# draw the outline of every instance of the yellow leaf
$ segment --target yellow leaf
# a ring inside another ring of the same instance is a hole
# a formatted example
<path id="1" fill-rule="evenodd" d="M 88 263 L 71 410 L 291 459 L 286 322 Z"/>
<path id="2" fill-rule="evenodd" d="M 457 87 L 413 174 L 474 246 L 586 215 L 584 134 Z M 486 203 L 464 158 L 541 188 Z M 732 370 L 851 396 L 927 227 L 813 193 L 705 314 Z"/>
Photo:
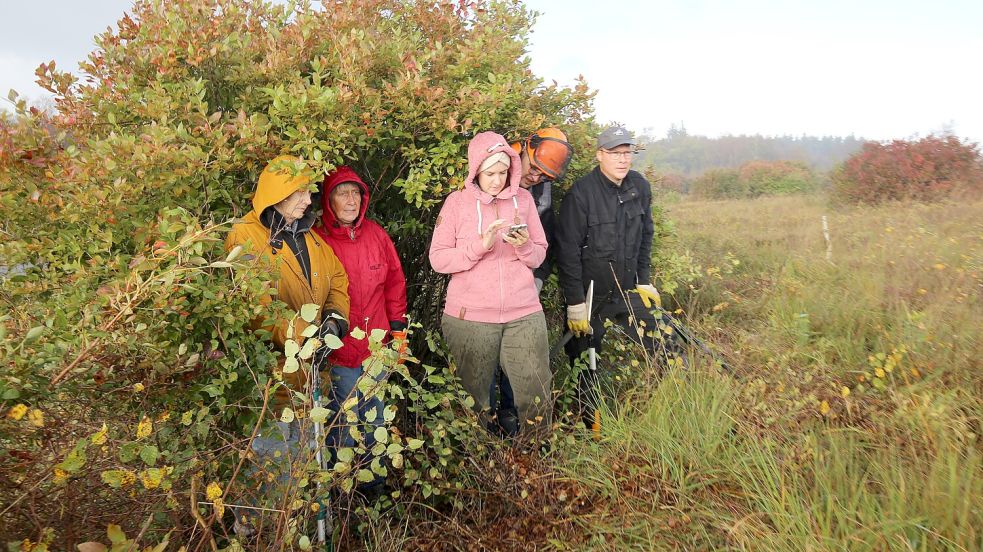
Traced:
<path id="1" fill-rule="evenodd" d="M 13 420 L 18 421 L 23 418 L 28 411 L 28 407 L 23 404 L 17 404 L 8 411 L 7 417 Z"/>
<path id="2" fill-rule="evenodd" d="M 150 468 L 140 472 L 139 476 L 142 484 L 145 489 L 153 489 L 159 487 L 164 475 L 163 469 L 155 468 Z"/>
<path id="3" fill-rule="evenodd" d="M 101 445 L 105 443 L 107 439 L 108 428 L 105 422 L 104 422 L 101 429 L 94 434 L 91 438 L 91 443 L 97 445 Z"/>
<path id="4" fill-rule="evenodd" d="M 142 420 L 138 424 L 136 435 L 137 439 L 141 439 L 150 436 L 153 430 L 153 424 L 152 420 L 148 417 L 144 416 Z"/>
<path id="5" fill-rule="evenodd" d="M 144 391 L 145 387 L 142 383 L 138 382 L 133 385 L 133 388 L 134 392 L 139 393 L 143 391 Z"/>
<path id="6" fill-rule="evenodd" d="M 53 482 L 58 485 L 64 484 L 67 480 L 68 475 L 66 471 L 56 467 L 54 469 L 54 473 Z"/>
<path id="7" fill-rule="evenodd" d="M 206 497 L 211 501 L 215 501 L 220 499 L 223 493 L 222 487 L 216 482 L 212 482 L 207 485 L 206 491 Z"/>
<path id="8" fill-rule="evenodd" d="M 28 419 L 30 424 L 36 427 L 44 427 L 44 415 L 42 411 L 38 409 L 31 409 L 28 415 Z"/>

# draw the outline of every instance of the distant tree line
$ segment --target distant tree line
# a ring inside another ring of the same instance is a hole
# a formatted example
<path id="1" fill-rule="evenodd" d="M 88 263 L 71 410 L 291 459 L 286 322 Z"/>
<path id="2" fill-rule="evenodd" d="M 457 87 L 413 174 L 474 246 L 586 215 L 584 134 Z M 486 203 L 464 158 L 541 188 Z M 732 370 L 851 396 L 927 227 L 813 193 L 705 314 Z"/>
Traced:
<path id="1" fill-rule="evenodd" d="M 947 198 L 969 198 L 983 196 L 983 162 L 978 145 L 947 133 L 915 140 L 897 140 L 889 142 L 869 142 L 850 137 L 844 138 L 729 136 L 714 139 L 687 135 L 685 128 L 673 125 L 664 140 L 641 140 L 646 145 L 636 165 L 649 179 L 659 194 L 685 194 L 704 199 L 729 199 L 805 193 L 826 189 L 834 200 L 847 203 L 876 203 L 892 200 L 932 201 Z"/>
<path id="2" fill-rule="evenodd" d="M 673 124 L 667 132 L 665 138 L 641 137 L 645 147 L 636 161 L 636 167 L 643 169 L 651 165 L 661 174 L 677 174 L 689 178 L 697 177 L 712 169 L 729 168 L 734 169 L 750 161 L 791 161 L 798 162 L 817 172 L 829 171 L 860 150 L 865 142 L 864 138 L 827 136 L 793 136 L 731 135 L 714 138 L 689 134 L 683 125 L 677 126 Z"/>

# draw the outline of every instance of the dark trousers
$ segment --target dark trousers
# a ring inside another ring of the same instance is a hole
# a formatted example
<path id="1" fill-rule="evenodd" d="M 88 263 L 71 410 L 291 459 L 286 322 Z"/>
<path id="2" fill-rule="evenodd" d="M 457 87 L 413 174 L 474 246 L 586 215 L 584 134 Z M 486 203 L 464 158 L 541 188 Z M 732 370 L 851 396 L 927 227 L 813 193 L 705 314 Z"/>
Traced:
<path id="1" fill-rule="evenodd" d="M 506 372 L 499 365 L 493 378 L 489 391 L 495 416 L 490 430 L 508 436 L 513 436 L 518 433 L 517 414 L 514 392 Z M 498 392 L 496 402 L 496 389 Z"/>
<path id="2" fill-rule="evenodd" d="M 599 379 L 596 371 L 591 371 L 587 365 L 587 358 L 584 354 L 593 345 L 597 356 L 601 353 L 603 340 L 608 329 L 604 321 L 609 320 L 614 324 L 621 327 L 630 339 L 644 347 L 659 366 L 665 366 L 668 359 L 675 357 L 683 358 L 684 347 L 675 332 L 667 333 L 665 329 L 669 324 L 669 319 L 658 309 L 654 309 L 658 316 L 645 307 L 638 293 L 627 293 L 628 303 L 608 302 L 596 308 L 590 322 L 593 333 L 589 336 L 575 337 L 564 346 L 573 366 L 577 362 L 583 362 L 583 368 L 579 375 L 578 398 L 583 420 L 592 420 L 599 400 Z"/>

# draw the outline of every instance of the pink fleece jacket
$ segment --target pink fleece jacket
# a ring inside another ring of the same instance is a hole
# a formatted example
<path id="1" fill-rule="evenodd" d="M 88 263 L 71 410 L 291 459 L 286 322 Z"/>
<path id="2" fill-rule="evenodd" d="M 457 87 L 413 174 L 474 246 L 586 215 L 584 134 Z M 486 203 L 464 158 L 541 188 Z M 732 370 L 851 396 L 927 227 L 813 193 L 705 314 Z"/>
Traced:
<path id="1" fill-rule="evenodd" d="M 444 311 L 447 315 L 464 320 L 495 323 L 508 322 L 542 310 L 532 271 L 542 263 L 546 256 L 547 241 L 531 193 L 520 187 L 521 163 L 519 157 L 502 136 L 493 132 L 483 132 L 472 138 L 468 148 L 469 169 L 464 188 L 454 192 L 447 197 L 438 217 L 429 252 L 429 259 L 435 272 L 451 274 Z M 507 187 L 493 197 L 479 188 L 476 176 L 481 163 L 496 152 L 506 152 L 511 160 Z M 530 239 L 520 247 L 514 247 L 500 238 L 509 228 L 500 229 L 491 249 L 485 250 L 480 235 L 495 219 L 506 219 L 510 224 L 523 223 L 528 225 Z"/>

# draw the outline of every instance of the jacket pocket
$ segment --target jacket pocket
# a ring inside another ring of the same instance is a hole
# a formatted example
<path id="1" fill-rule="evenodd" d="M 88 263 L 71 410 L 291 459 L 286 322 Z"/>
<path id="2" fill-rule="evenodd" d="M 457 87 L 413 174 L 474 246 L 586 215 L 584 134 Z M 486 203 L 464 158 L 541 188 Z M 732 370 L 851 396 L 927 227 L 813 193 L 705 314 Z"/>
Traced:
<path id="1" fill-rule="evenodd" d="M 374 289 L 383 287 L 388 272 L 386 263 L 374 261 L 370 261 L 367 267 L 366 276 L 369 289 Z"/>
<path id="2" fill-rule="evenodd" d="M 640 245 L 642 237 L 642 230 L 644 223 L 644 206 L 640 200 L 635 200 L 625 204 L 625 215 L 626 219 L 625 230 L 625 235 L 623 238 L 624 246 L 626 249 L 626 258 L 637 257 L 637 250 Z"/>
<path id="3" fill-rule="evenodd" d="M 524 307 L 539 302 L 539 298 L 535 287 L 533 270 L 520 260 L 516 258 L 506 262 L 505 279 L 503 283 L 505 287 L 504 292 L 504 306 L 506 310 Z"/>
<path id="4" fill-rule="evenodd" d="M 615 217 L 605 216 L 603 214 L 591 212 L 588 217 L 588 229 L 585 249 L 590 251 L 584 251 L 589 255 L 605 259 L 612 259 L 615 251 L 618 245 L 619 239 Z"/>

